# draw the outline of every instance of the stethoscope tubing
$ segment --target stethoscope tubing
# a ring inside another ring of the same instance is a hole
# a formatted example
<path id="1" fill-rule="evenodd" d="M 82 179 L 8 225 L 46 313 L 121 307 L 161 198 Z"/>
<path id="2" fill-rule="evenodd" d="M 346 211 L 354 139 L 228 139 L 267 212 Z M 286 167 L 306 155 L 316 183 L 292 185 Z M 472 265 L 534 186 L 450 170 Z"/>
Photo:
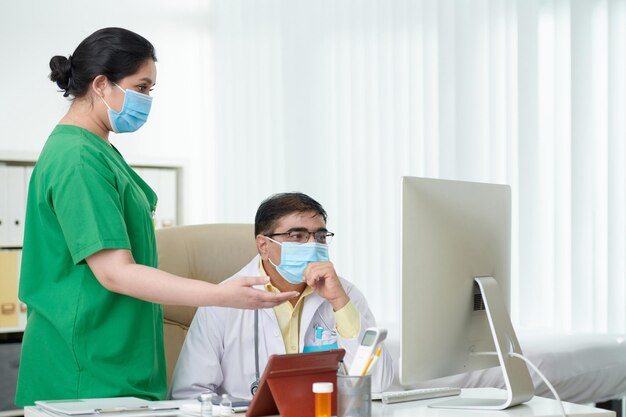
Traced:
<path id="1" fill-rule="evenodd" d="M 254 312 L 254 336 L 255 358 L 255 375 L 256 379 L 251 385 L 250 389 L 253 396 L 254 396 L 258 388 L 260 382 L 259 359 L 259 355 L 258 351 L 259 347 L 258 322 L 258 308 Z"/>

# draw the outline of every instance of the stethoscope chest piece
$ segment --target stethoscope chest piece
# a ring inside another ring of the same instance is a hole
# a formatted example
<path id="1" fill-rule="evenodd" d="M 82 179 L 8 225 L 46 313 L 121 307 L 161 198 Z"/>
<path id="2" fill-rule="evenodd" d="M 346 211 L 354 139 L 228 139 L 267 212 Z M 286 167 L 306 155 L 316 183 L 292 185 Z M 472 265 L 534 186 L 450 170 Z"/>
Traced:
<path id="1" fill-rule="evenodd" d="M 258 389 L 259 384 L 259 380 L 257 378 L 251 385 L 250 389 L 252 396 L 254 396 Z"/>

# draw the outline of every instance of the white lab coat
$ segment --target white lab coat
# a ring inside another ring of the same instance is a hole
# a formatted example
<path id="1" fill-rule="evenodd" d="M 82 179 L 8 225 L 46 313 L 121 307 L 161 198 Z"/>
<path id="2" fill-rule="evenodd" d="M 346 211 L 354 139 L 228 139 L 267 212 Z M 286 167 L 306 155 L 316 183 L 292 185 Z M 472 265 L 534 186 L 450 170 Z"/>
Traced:
<path id="1" fill-rule="evenodd" d="M 254 310 L 214 307 L 202 307 L 197 310 L 186 338 L 173 375 L 170 396 L 175 399 L 195 398 L 202 393 L 213 392 L 219 395 L 226 393 L 232 396 L 251 399 L 251 384 L 255 381 L 254 324 Z M 375 320 L 362 293 L 348 281 L 341 279 L 343 287 L 360 314 L 361 322 L 360 335 L 351 339 L 344 339 L 335 330 L 335 323 L 332 306 L 314 292 L 305 298 L 300 320 L 300 337 L 298 351 L 302 353 L 304 346 L 315 345 L 314 325 L 324 326 L 323 343 L 335 343 L 346 351 L 344 362 L 348 369 L 356 352 L 363 334 L 366 328 L 375 326 Z M 271 354 L 286 354 L 282 336 L 273 308 L 259 309 L 259 371 L 261 376 Z M 372 390 L 376 392 L 388 388 L 393 379 L 393 369 L 392 358 L 384 347 L 372 375 Z M 259 276 L 259 256 L 257 255 L 250 263 L 229 279 L 235 279 L 239 276 Z M 330 328 L 326 328 L 324 321 Z"/>

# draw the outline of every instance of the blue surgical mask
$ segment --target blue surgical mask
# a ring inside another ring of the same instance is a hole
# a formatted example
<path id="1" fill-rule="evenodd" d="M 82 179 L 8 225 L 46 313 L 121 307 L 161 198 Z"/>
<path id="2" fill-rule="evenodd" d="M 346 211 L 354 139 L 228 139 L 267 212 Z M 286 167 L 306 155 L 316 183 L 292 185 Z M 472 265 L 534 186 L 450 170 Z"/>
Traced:
<path id="1" fill-rule="evenodd" d="M 102 97 L 102 99 L 108 109 L 108 114 L 112 130 L 117 133 L 122 133 L 133 132 L 139 129 L 147 120 L 151 107 L 152 101 L 152 97 L 133 90 L 123 89 L 115 83 L 112 83 L 118 88 L 125 93 L 125 96 L 122 108 L 120 112 L 114 111 Z"/>
<path id="2" fill-rule="evenodd" d="M 286 242 L 280 243 L 268 237 L 268 239 L 277 244 L 281 245 L 281 261 L 279 265 L 275 265 L 268 257 L 269 262 L 274 266 L 284 279 L 293 284 L 301 284 L 304 280 L 303 273 L 309 263 L 316 262 L 329 261 L 328 249 L 328 245 L 317 243 L 300 243 Z"/>

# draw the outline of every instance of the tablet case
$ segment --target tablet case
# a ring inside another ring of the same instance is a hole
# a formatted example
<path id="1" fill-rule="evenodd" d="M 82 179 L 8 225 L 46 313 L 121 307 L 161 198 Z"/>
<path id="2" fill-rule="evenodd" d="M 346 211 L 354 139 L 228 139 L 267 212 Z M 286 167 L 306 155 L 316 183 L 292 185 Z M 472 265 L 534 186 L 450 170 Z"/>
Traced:
<path id="1" fill-rule="evenodd" d="M 334 386 L 332 397 L 332 414 L 336 416 L 336 386 L 338 365 L 345 354 L 344 349 L 336 349 L 328 351 L 270 356 L 266 367 L 262 375 L 258 389 L 252 400 L 246 413 L 246 417 L 257 417 L 280 414 L 281 417 L 314 417 L 314 395 L 312 391 L 312 385 L 316 382 L 332 382 Z"/>

